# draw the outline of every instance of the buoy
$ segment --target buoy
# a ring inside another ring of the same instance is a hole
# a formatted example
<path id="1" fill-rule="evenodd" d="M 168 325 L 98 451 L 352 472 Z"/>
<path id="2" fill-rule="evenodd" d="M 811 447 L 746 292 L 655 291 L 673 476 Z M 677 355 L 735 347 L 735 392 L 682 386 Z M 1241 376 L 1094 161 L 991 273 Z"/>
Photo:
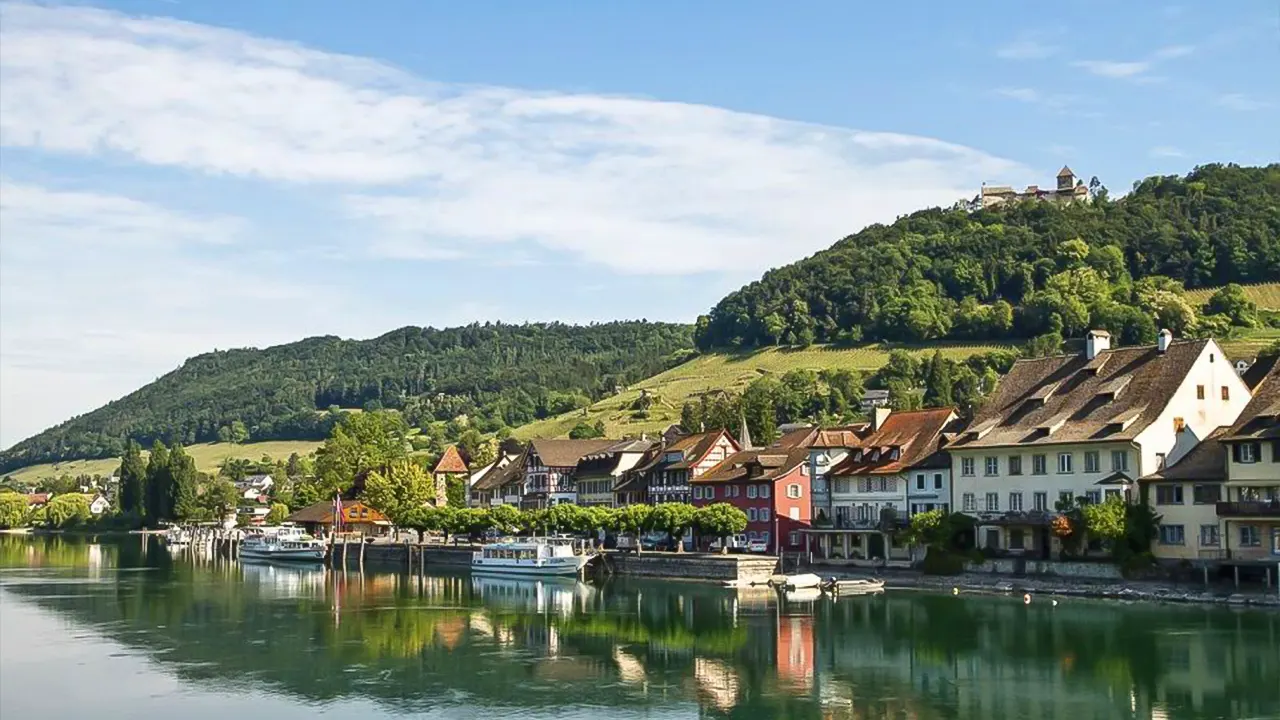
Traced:
<path id="1" fill-rule="evenodd" d="M 1031 595 L 1028 593 L 1023 595 L 1024 604 L 1030 604 L 1031 602 Z"/>
<path id="2" fill-rule="evenodd" d="M 1058 601 L 1055 599 L 1051 601 L 1051 605 L 1055 607 L 1058 605 Z"/>
<path id="3" fill-rule="evenodd" d="M 959 592 L 958 588 L 953 587 L 953 595 L 957 595 L 960 593 Z"/>

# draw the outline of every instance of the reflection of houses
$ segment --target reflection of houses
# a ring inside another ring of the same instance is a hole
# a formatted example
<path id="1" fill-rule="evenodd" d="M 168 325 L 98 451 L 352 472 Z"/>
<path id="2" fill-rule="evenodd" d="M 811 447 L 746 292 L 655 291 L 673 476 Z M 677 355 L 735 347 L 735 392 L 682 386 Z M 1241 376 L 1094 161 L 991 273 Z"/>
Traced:
<path id="1" fill-rule="evenodd" d="M 614 506 L 615 488 L 622 480 L 624 476 L 641 462 L 655 444 L 646 440 L 624 440 L 616 443 L 601 451 L 586 455 L 579 461 L 575 473 L 578 504 L 584 506 Z"/>
<path id="2" fill-rule="evenodd" d="M 584 456 L 603 451 L 618 441 L 606 439 L 578 440 L 535 439 L 530 442 L 524 455 L 523 476 L 523 490 L 519 505 L 526 509 L 546 508 L 563 503 L 576 503 L 578 496 L 575 475 L 578 464 Z"/>
<path id="3" fill-rule="evenodd" d="M 743 448 L 725 431 L 720 430 L 678 437 L 663 448 L 662 453 L 648 465 L 640 469 L 644 476 L 644 491 L 648 503 L 678 502 L 689 503 L 691 498 L 691 482 L 731 454 Z"/>
<path id="4" fill-rule="evenodd" d="M 778 679 L 789 691 L 807 693 L 813 688 L 814 674 L 814 619 L 810 614 L 801 616 L 780 616 L 777 621 L 776 640 L 776 663 Z"/>
<path id="5" fill-rule="evenodd" d="M 390 531 L 391 523 L 382 513 L 358 500 L 343 500 L 341 504 L 342 520 L 341 532 L 370 536 L 387 535 Z M 300 525 L 309 533 L 316 535 L 327 535 L 333 528 L 335 516 L 334 501 L 322 501 L 296 511 L 289 516 L 285 521 Z"/>
<path id="6" fill-rule="evenodd" d="M 1085 353 L 1018 360 L 955 442 L 947 447 L 952 456 L 953 502 L 958 510 L 977 517 L 979 546 L 1048 558 L 1053 546 L 1048 527 L 1059 502 L 1083 498 L 1088 503 L 1128 494 L 1137 478 L 1163 467 L 1166 459 L 1177 460 L 1179 432 L 1188 429 L 1201 438 L 1218 426 L 1233 423 L 1249 399 L 1248 390 L 1218 345 L 1209 339 L 1174 342 L 1168 331 L 1162 331 L 1157 345 L 1110 349 L 1110 334 L 1095 329 L 1088 334 Z"/>
<path id="7" fill-rule="evenodd" d="M 738 672 L 732 666 L 720 661 L 703 657 L 694 657 L 694 679 L 699 697 L 722 711 L 727 711 L 733 708 L 737 703 L 741 682 Z"/>

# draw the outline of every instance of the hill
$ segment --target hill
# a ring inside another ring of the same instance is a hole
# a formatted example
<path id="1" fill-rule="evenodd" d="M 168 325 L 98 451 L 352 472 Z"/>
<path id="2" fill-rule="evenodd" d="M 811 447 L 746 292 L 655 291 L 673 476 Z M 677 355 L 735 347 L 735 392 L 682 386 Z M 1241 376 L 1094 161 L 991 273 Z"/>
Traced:
<path id="1" fill-rule="evenodd" d="M 1265 282 L 1242 286 L 1245 297 L 1260 309 L 1280 312 L 1280 282 Z M 1205 305 L 1218 288 L 1204 288 L 1187 291 L 1186 295 L 1197 305 Z"/>
<path id="2" fill-rule="evenodd" d="M 284 460 L 294 453 L 305 456 L 313 452 L 322 444 L 318 441 L 265 441 L 241 444 L 225 443 L 201 443 L 184 448 L 195 462 L 197 469 L 202 472 L 215 473 L 226 459 L 239 458 L 257 461 L 265 456 L 275 460 Z M 119 469 L 121 460 L 117 457 L 94 459 L 76 459 L 53 463 L 43 463 L 30 465 L 5 473 L 5 477 L 11 477 L 24 485 L 33 485 L 40 479 L 52 477 L 90 475 L 110 476 Z"/>
<path id="3" fill-rule="evenodd" d="M 399 408 L 416 428 L 466 415 L 470 425 L 486 432 L 523 424 L 580 407 L 677 364 L 692 345 L 689 326 L 642 322 L 617 322 L 587 326 L 555 324 L 486 324 L 447 329 L 405 327 L 374 339 L 358 341 L 321 336 L 271 348 L 218 351 L 191 358 L 179 368 L 119 400 L 32 437 L 0 453 L 0 473 L 36 463 L 119 456 L 127 437 L 148 445 L 155 439 L 192 445 L 222 440 L 317 440 L 325 437 L 338 414 L 323 411 L 331 407 Z"/>
<path id="4" fill-rule="evenodd" d="M 1125 343 L 1152 342 L 1157 328 L 1153 316 L 1180 336 L 1219 333 L 1243 320 L 1193 305 L 1182 289 L 1275 281 L 1280 273 L 1280 163 L 1264 167 L 1203 165 L 1184 177 L 1151 177 L 1136 184 L 1130 194 L 1113 202 L 1101 191 L 1092 202 L 1064 205 L 1032 200 L 971 212 L 967 208 L 923 210 L 887 225 L 873 225 L 806 259 L 768 272 L 760 279 L 730 294 L 699 320 L 695 338 L 700 348 L 753 347 L 839 341 L 1020 341 L 1047 334 L 1074 338 L 1090 326 L 1109 329 Z"/>

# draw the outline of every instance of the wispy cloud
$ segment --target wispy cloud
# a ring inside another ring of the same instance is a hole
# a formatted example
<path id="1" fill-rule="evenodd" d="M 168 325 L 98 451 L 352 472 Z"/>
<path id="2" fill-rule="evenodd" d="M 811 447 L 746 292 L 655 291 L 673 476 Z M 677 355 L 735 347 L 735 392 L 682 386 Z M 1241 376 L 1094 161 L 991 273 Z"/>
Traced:
<path id="1" fill-rule="evenodd" d="M 1149 155 L 1154 158 L 1181 158 L 1186 155 L 1181 149 L 1171 146 L 1156 146 L 1149 149 Z"/>
<path id="2" fill-rule="evenodd" d="M 1217 97 L 1215 103 L 1220 106 L 1231 110 L 1243 112 L 1248 112 L 1266 109 L 1271 107 L 1275 104 L 1265 100 L 1259 99 L 1240 93 L 1227 93 Z"/>
<path id="3" fill-rule="evenodd" d="M 1023 87 L 1001 87 L 992 91 L 997 96 L 1039 106 L 1048 110 L 1060 112 L 1079 105 L 1083 102 L 1083 98 L 1077 95 L 1060 93 L 1046 93 L 1033 88 Z"/>
<path id="4" fill-rule="evenodd" d="M 1194 46 L 1186 45 L 1172 45 L 1160 48 L 1152 52 L 1145 58 L 1138 60 L 1121 61 L 1104 59 L 1079 60 L 1072 62 L 1072 66 L 1077 67 L 1097 76 L 1115 79 L 1122 79 L 1140 82 L 1154 82 L 1162 79 L 1149 75 L 1150 71 L 1162 63 L 1192 54 L 1195 50 Z"/>
<path id="5" fill-rule="evenodd" d="M 1010 60 L 1031 60 L 1048 58 L 1060 53 L 1060 47 L 1050 43 L 1035 35 L 1025 35 L 997 49 L 995 55 L 1000 58 Z"/>

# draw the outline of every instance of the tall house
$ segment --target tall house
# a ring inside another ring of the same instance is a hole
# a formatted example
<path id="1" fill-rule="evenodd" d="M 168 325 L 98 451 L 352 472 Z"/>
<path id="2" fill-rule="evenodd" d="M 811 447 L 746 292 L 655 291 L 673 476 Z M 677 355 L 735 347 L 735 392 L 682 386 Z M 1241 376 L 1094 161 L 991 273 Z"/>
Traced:
<path id="1" fill-rule="evenodd" d="M 648 503 L 672 502 L 689 503 L 691 499 L 691 481 L 699 477 L 706 471 L 741 449 L 738 443 L 724 430 L 682 436 L 669 443 L 650 463 L 642 467 L 644 490 Z"/>
<path id="2" fill-rule="evenodd" d="M 453 478 L 462 478 L 469 486 L 470 471 L 456 445 L 449 445 L 433 469 L 432 474 L 435 483 L 436 507 L 443 507 L 446 503 L 448 481 Z"/>
<path id="3" fill-rule="evenodd" d="M 1226 498 L 1215 507 L 1222 524 L 1222 546 L 1227 559 L 1265 561 L 1270 564 L 1280 562 L 1280 363 L 1276 363 L 1255 389 L 1255 395 L 1236 422 L 1219 439 L 1226 448 Z"/>
<path id="4" fill-rule="evenodd" d="M 1011 553 L 1047 558 L 1058 548 L 1048 528 L 1062 501 L 1099 502 L 1112 495 L 1134 499 L 1135 479 L 1164 467 L 1188 444 L 1176 442 L 1184 431 L 1203 438 L 1219 426 L 1233 424 L 1250 399 L 1249 391 L 1214 340 L 1174 341 L 1168 330 L 1161 331 L 1157 345 L 1112 349 L 1108 332 L 1096 330 L 1087 335 L 1085 353 L 1017 361 L 985 405 L 948 448 L 952 459 L 952 507 L 978 518 L 978 546 Z"/>
<path id="5" fill-rule="evenodd" d="M 601 506 L 612 507 L 615 503 L 615 488 L 629 472 L 638 465 L 656 443 L 645 440 L 623 440 L 615 443 L 604 450 L 586 455 L 579 461 L 575 474 L 578 504 L 585 506 Z"/>
<path id="6" fill-rule="evenodd" d="M 565 503 L 576 504 L 578 499 L 576 472 L 578 465 L 585 456 L 605 451 L 618 441 L 609 439 L 576 440 L 568 439 L 533 439 L 524 455 L 522 495 L 519 502 L 523 509 L 539 509 Z"/>
<path id="7" fill-rule="evenodd" d="M 521 473 L 524 466 L 524 455 L 528 448 L 509 440 L 500 446 L 498 456 L 471 485 L 468 502 L 469 507 L 487 508 L 505 504 L 519 506 L 522 486 Z"/>

